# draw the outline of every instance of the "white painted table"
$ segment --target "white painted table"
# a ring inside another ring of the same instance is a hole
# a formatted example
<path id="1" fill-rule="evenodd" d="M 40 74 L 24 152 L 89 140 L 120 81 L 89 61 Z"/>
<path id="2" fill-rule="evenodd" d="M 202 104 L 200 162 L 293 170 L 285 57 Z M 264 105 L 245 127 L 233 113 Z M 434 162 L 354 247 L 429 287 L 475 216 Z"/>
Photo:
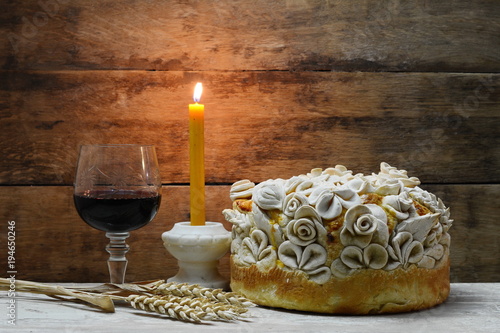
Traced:
<path id="1" fill-rule="evenodd" d="M 206 324 L 196 324 L 176 321 L 134 309 L 125 305 L 117 305 L 115 313 L 105 313 L 78 303 L 60 301 L 43 295 L 20 293 L 16 295 L 16 326 L 7 324 L 7 305 L 9 300 L 6 296 L 6 292 L 2 292 L 1 301 L 0 332 L 12 331 L 25 332 L 133 332 L 137 333 L 148 332 L 244 332 L 248 333 L 275 332 L 395 332 L 399 333 L 414 332 L 500 332 L 500 283 L 466 284 L 452 284 L 450 297 L 444 304 L 432 309 L 413 313 L 371 316 L 344 316 L 315 314 L 258 307 L 250 309 L 251 318 L 244 322 L 218 322 Z M 69 284 L 63 286 L 75 286 Z"/>

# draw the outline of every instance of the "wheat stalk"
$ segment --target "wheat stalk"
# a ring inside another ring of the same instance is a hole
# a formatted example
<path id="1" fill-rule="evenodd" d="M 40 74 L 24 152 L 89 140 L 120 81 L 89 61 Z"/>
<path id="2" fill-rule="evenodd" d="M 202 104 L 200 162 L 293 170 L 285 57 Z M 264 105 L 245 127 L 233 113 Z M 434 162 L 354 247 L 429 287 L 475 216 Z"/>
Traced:
<path id="1" fill-rule="evenodd" d="M 98 294 L 75 290 L 74 291 L 60 286 L 55 286 L 41 283 L 22 280 L 15 280 L 15 287 L 17 292 L 27 292 L 43 294 L 50 296 L 70 296 L 91 304 L 100 308 L 107 312 L 114 312 L 115 310 L 113 302 L 111 297 L 107 295 Z M 4 278 L 0 278 L 0 290 L 8 290 L 10 284 L 10 280 Z"/>
<path id="2" fill-rule="evenodd" d="M 182 297 L 193 297 L 203 298 L 212 301 L 223 303 L 240 307 L 247 307 L 254 306 L 254 303 L 234 292 L 225 292 L 221 289 L 206 288 L 195 284 L 169 282 L 157 286 L 151 291 L 158 295 L 170 295 Z"/>
<path id="3" fill-rule="evenodd" d="M 194 322 L 211 321 L 215 320 L 222 321 L 231 321 L 240 319 L 246 315 L 247 307 L 255 305 L 245 298 L 233 292 L 225 292 L 220 289 L 205 288 L 198 285 L 192 285 L 185 283 L 165 283 L 161 280 L 144 283 L 128 284 L 109 284 L 95 288 L 69 288 L 22 280 L 16 280 L 16 291 L 24 292 L 39 293 L 54 297 L 63 296 L 71 296 L 99 307 L 108 312 L 115 312 L 113 300 L 122 300 L 128 302 L 133 308 L 160 313 L 174 319 Z M 10 280 L 0 278 L 0 290 L 7 290 L 10 286 Z"/>
<path id="4" fill-rule="evenodd" d="M 239 319 L 242 313 L 246 312 L 246 309 L 236 307 L 236 306 L 224 304 L 217 302 L 210 301 L 205 298 L 196 298 L 172 296 L 163 296 L 131 295 L 125 299 L 136 309 L 141 309 L 147 311 L 159 313 L 174 319 L 196 322 L 217 320 L 230 321 Z"/>

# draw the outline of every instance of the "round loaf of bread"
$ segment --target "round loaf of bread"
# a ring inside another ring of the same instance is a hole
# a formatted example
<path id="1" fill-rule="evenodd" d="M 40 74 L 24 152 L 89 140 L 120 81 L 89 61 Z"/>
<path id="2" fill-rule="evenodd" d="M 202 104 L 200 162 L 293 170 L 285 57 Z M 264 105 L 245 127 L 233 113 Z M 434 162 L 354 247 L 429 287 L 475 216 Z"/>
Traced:
<path id="1" fill-rule="evenodd" d="M 305 311 L 342 314 L 369 314 L 412 311 L 431 307 L 443 302 L 449 294 L 449 254 L 450 238 L 448 231 L 452 223 L 449 212 L 440 199 L 419 187 L 420 181 L 414 177 L 408 177 L 406 172 L 382 162 L 379 174 L 366 175 L 353 173 L 342 166 L 325 169 L 313 169 L 310 173 L 286 179 L 269 180 L 256 185 L 246 179 L 233 184 L 230 194 L 234 207 L 223 211 L 225 218 L 233 224 L 231 251 L 231 289 L 260 305 Z"/>

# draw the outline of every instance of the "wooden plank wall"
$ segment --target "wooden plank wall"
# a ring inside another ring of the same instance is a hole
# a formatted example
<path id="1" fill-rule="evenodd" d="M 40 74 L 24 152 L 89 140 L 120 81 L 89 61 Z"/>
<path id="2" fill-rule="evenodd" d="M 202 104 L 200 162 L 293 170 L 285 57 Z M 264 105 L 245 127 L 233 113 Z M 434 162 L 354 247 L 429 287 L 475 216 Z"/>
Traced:
<path id="1" fill-rule="evenodd" d="M 7 271 L 7 221 L 15 221 L 17 278 L 43 281 L 106 282 L 107 274 L 104 234 L 85 225 L 74 211 L 71 195 L 78 145 L 93 143 L 140 143 L 157 145 L 165 194 L 158 217 L 149 225 L 131 234 L 130 243 L 128 280 L 166 278 L 176 273 L 176 261 L 163 249 L 160 237 L 173 223 L 189 219 L 187 107 L 196 81 L 204 82 L 203 102 L 206 106 L 206 129 L 207 219 L 222 222 L 221 210 L 231 205 L 228 196 L 229 184 L 244 177 L 257 182 L 276 177 L 288 177 L 321 167 L 343 164 L 356 172 L 375 173 L 383 160 L 422 179 L 422 187 L 439 195 L 452 211 L 452 282 L 500 282 L 500 222 L 500 141 L 499 137 L 500 57 L 500 2 L 480 0 L 427 1 L 323 0 L 246 1 L 30 0 L 3 2 L 0 13 L 0 245 L 0 277 Z M 229 275 L 227 257 L 221 261 L 222 274 Z"/>

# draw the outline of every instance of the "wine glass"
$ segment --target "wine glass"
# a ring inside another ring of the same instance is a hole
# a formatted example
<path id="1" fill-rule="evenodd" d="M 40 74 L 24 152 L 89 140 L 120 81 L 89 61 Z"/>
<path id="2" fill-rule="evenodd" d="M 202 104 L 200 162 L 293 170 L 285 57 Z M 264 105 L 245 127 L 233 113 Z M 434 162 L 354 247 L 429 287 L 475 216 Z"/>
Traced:
<path id="1" fill-rule="evenodd" d="M 111 283 L 124 283 L 127 260 L 125 256 L 129 248 L 125 241 L 131 231 L 142 227 L 149 223 L 155 216 L 159 208 L 161 200 L 161 181 L 155 149 L 153 145 L 83 145 L 80 149 L 74 186 L 74 203 L 81 218 L 92 227 L 105 232 L 111 242 L 105 247 L 109 254 L 108 265 Z"/>

